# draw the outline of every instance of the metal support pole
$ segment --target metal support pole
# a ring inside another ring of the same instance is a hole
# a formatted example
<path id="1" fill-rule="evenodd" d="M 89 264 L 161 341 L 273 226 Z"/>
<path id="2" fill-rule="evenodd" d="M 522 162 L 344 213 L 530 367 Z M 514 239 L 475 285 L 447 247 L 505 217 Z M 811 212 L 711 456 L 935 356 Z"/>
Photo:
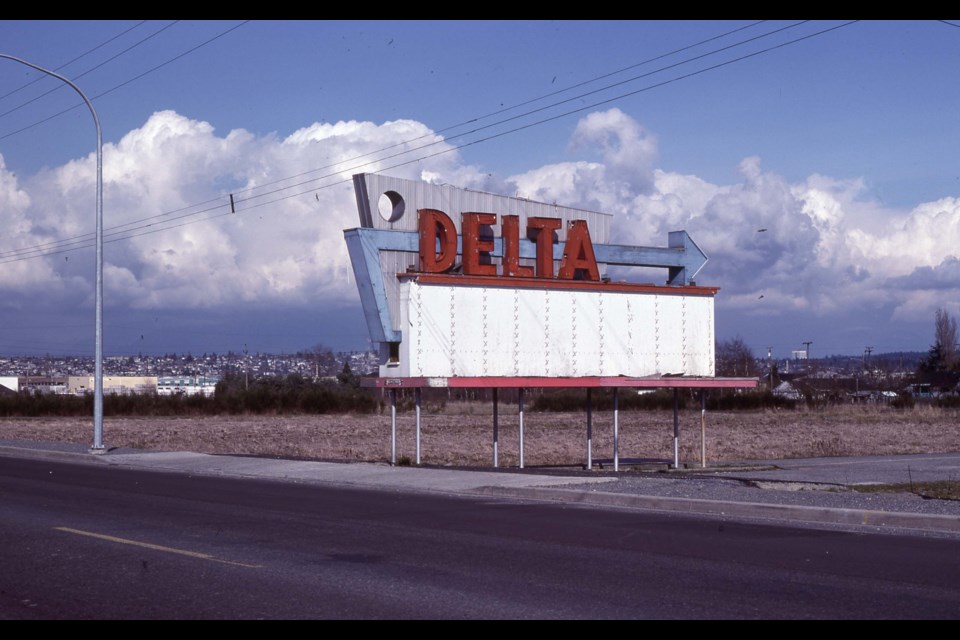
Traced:
<path id="1" fill-rule="evenodd" d="M 494 388 L 492 391 L 493 403 L 493 464 L 494 468 L 498 468 L 498 448 L 499 434 L 498 411 L 498 389 Z"/>
<path id="2" fill-rule="evenodd" d="M 586 447 L 587 455 L 586 466 L 587 470 L 592 470 L 592 393 L 592 388 L 587 388 L 587 438 Z"/>
<path id="3" fill-rule="evenodd" d="M 519 392 L 519 468 L 524 469 L 524 448 L 523 441 L 524 419 L 524 389 L 520 387 Z"/>
<path id="4" fill-rule="evenodd" d="M 617 387 L 613 387 L 614 419 L 613 446 L 614 468 L 615 473 L 619 470 L 619 391 Z"/>
<path id="5" fill-rule="evenodd" d="M 103 220 L 102 135 L 100 122 L 92 103 L 78 86 L 64 76 L 17 57 L 6 54 L 0 54 L 0 58 L 12 60 L 63 81 L 79 94 L 88 108 L 95 122 L 97 147 L 96 151 L 97 167 L 96 190 L 96 262 L 95 325 L 95 371 L 94 394 L 94 433 L 91 453 L 104 453 L 103 436 L 103 373 L 102 368 L 103 352 L 102 348 L 103 308 Z"/>
<path id="6" fill-rule="evenodd" d="M 678 447 L 679 437 L 679 388 L 673 388 L 673 418 L 674 436 L 673 440 L 674 444 L 674 467 L 675 469 L 679 468 L 679 451 Z"/>
<path id="7" fill-rule="evenodd" d="M 396 405 L 397 393 L 396 389 L 391 389 L 391 465 L 396 466 Z"/>
<path id="8" fill-rule="evenodd" d="M 420 437 L 421 435 L 421 388 L 417 387 L 415 390 L 416 418 L 416 433 L 415 437 L 416 443 L 416 465 L 420 465 L 421 459 Z"/>
<path id="9" fill-rule="evenodd" d="M 705 415 L 706 401 L 705 403 L 706 390 L 702 389 L 700 394 L 701 404 L 701 468 L 706 468 L 706 452 L 705 429 Z"/>

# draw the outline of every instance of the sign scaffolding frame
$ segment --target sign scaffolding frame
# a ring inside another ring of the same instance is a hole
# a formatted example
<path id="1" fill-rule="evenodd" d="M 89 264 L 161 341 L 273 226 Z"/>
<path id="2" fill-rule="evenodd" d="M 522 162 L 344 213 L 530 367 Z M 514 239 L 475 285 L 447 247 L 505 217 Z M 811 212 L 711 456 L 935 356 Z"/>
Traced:
<path id="1" fill-rule="evenodd" d="M 618 473 L 620 465 L 619 436 L 619 390 L 623 388 L 641 390 L 673 389 L 673 469 L 679 468 L 679 393 L 681 389 L 699 390 L 701 403 L 701 467 L 706 468 L 705 424 L 706 414 L 705 403 L 707 391 L 713 389 L 753 389 L 759 385 L 759 378 L 727 377 L 661 376 L 639 377 L 617 376 L 589 377 L 392 377 L 364 378 L 361 383 L 365 387 L 391 391 L 391 465 L 396 467 L 397 411 L 397 391 L 403 389 L 415 389 L 416 404 L 415 425 L 416 456 L 414 464 L 421 465 L 421 395 L 424 388 L 469 389 L 491 389 L 493 406 L 493 468 L 499 468 L 499 414 L 498 391 L 502 389 L 517 389 L 519 417 L 519 469 L 524 469 L 524 390 L 532 388 L 545 389 L 586 389 L 586 470 L 593 470 L 592 438 L 593 434 L 593 412 L 592 389 L 613 389 L 613 470 Z"/>

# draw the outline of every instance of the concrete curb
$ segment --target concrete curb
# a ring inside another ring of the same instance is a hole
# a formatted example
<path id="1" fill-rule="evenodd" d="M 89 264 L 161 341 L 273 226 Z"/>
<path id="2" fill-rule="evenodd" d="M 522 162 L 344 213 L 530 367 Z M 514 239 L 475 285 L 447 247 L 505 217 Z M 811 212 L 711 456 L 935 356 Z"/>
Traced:
<path id="1" fill-rule="evenodd" d="M 960 516 L 932 515 L 864 510 L 746 502 L 725 502 L 684 498 L 670 498 L 591 491 L 544 488 L 515 488 L 490 486 L 480 489 L 476 492 L 482 495 L 521 498 L 545 501 L 699 514 L 784 520 L 845 525 L 950 532 L 960 532 Z"/>

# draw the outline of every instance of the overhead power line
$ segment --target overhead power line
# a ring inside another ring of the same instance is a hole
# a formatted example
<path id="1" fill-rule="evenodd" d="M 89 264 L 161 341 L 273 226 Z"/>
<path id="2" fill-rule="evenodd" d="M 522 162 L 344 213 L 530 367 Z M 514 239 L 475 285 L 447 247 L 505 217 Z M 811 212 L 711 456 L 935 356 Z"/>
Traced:
<path id="1" fill-rule="evenodd" d="M 91 68 L 71 78 L 76 80 L 85 76 L 93 71 L 102 67 L 139 46 L 150 40 L 171 27 L 179 21 L 174 21 L 130 46 Z M 37 96 L 7 111 L 0 114 L 0 118 L 8 115 L 50 94 L 63 89 L 65 85 L 60 84 Z"/>
<path id="2" fill-rule="evenodd" d="M 92 53 L 132 31 L 146 23 L 146 20 L 142 20 L 133 26 L 128 28 L 114 36 L 63 64 L 53 68 L 54 71 L 60 71 L 64 69 L 68 66 Z M 0 96 L 0 101 L 39 82 L 49 77 L 45 75 L 39 75 L 39 76 L 17 88 L 12 90 L 7 93 Z M 58 84 L 58 88 L 63 86 Z"/>
<path id="3" fill-rule="evenodd" d="M 380 169 L 385 171 L 455 151 L 514 133 L 670 84 L 761 55 L 850 25 L 858 21 L 850 21 L 834 26 L 650 85 L 483 137 L 395 163 Z M 230 215 L 230 204 L 221 197 L 110 228 L 105 236 L 111 242 L 159 232 Z M 265 201 L 253 202 L 260 199 L 341 175 L 345 172 L 356 172 L 372 164 L 390 160 L 446 142 L 447 138 L 340 169 L 300 182 L 235 200 L 236 205 L 246 204 L 245 210 L 256 208 L 348 182 L 342 179 L 326 185 L 312 187 Z M 796 23 L 677 63 L 671 64 L 651 72 L 542 107 L 458 134 L 457 138 L 469 135 L 537 113 L 642 78 L 726 51 L 732 48 L 802 24 Z M 0 253 L 0 264 L 89 247 L 91 233 L 80 236 Z M 347 160 L 244 190 L 234 192 L 234 196 L 271 186 L 326 169 L 341 166 Z M 419 140 L 425 135 L 353 158 L 357 160 Z M 461 126 L 488 117 L 482 116 L 453 127 Z M 186 212 L 196 207 L 204 207 L 198 210 Z M 427 136 L 436 136 L 438 132 L 433 132 Z M 696 45 L 676 50 L 683 51 Z M 663 59 L 663 55 L 650 60 Z M 174 212 L 181 215 L 170 217 Z M 213 215 L 197 218 L 208 213 Z M 584 86 L 580 82 L 575 87 Z M 521 104 L 531 104 L 533 100 Z"/>
<path id="4" fill-rule="evenodd" d="M 113 87 L 91 97 L 92 101 L 103 97 L 164 67 L 208 45 L 250 22 L 246 20 L 193 47 Z M 6 139 L 35 127 L 85 105 L 81 102 L 40 120 L 0 136 L 0 140 Z"/>

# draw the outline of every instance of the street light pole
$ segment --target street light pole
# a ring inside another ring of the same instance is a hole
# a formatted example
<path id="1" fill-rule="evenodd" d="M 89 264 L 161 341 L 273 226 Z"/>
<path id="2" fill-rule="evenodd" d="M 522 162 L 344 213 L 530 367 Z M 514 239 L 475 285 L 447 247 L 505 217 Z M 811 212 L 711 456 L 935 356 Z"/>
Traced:
<path id="1" fill-rule="evenodd" d="M 95 360 L 94 435 L 91 453 L 103 453 L 105 449 L 103 443 L 103 373 L 102 369 L 103 285 L 103 233 L 102 196 L 102 134 L 99 119 L 91 102 L 80 88 L 70 80 L 52 71 L 17 57 L 0 53 L 0 58 L 14 61 L 61 80 L 75 90 L 82 98 L 90 111 L 95 123 L 97 140 L 96 219 L 96 275 L 95 328 Z"/>

